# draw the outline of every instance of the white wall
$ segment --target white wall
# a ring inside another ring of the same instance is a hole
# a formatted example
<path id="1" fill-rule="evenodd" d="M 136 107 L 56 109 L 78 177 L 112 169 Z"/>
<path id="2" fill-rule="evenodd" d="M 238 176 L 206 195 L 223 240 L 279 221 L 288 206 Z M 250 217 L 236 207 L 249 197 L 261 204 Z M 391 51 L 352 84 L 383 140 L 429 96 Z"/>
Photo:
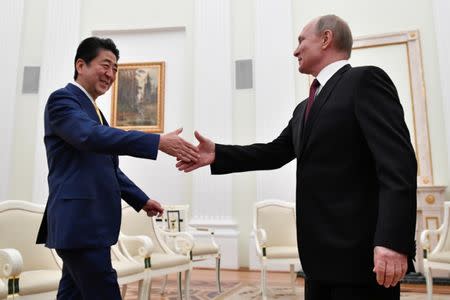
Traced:
<path id="1" fill-rule="evenodd" d="M 165 132 L 173 131 L 179 127 L 183 127 L 182 137 L 194 143 L 193 130 L 193 109 L 192 22 L 194 10 L 193 1 L 183 1 L 171 0 L 165 1 L 147 0 L 133 1 L 133 7 L 138 9 L 130 9 L 130 3 L 122 1 L 99 0 L 95 1 L 83 0 L 81 16 L 81 38 L 97 34 L 110 37 L 117 42 L 121 57 L 119 63 L 155 60 L 161 60 L 166 61 L 165 113 Z M 192 190 L 191 185 L 192 179 L 190 174 L 181 174 L 175 170 L 175 160 L 160 152 L 157 161 L 149 161 L 127 157 L 121 157 L 120 162 L 121 168 L 151 197 L 164 203 L 172 204 L 179 203 L 190 203 Z M 111 98 L 110 91 L 99 100 L 100 107 L 109 117 Z M 169 183 L 171 187 L 166 188 Z"/>
<path id="2" fill-rule="evenodd" d="M 447 167 L 447 157 L 442 100 L 439 78 L 439 68 L 437 57 L 436 38 L 433 19 L 432 1 L 419 0 L 411 1 L 405 0 L 391 1 L 387 0 L 377 1 L 366 0 L 337 2 L 332 0 L 319 0 L 314 2 L 315 5 L 308 5 L 306 1 L 294 1 L 294 26 L 298 32 L 308 21 L 317 16 L 332 13 L 340 16 L 347 21 L 352 30 L 354 37 L 419 29 L 420 33 L 428 114 L 434 181 L 434 185 L 448 185 L 448 178 Z M 299 75 L 297 81 L 297 99 L 306 99 L 307 92 L 305 83 L 307 80 L 304 75 Z M 448 10 L 445 15 L 450 16 Z"/>
<path id="3" fill-rule="evenodd" d="M 43 120 L 43 116 L 38 115 L 39 98 L 38 94 L 21 94 L 23 75 L 23 70 L 24 66 L 41 66 L 43 45 L 43 41 L 46 19 L 47 1 L 24 0 L 24 16 L 22 22 L 22 26 L 21 45 L 19 53 L 19 64 L 17 76 L 17 96 L 15 100 L 14 125 L 14 130 L 11 161 L 10 186 L 8 199 L 21 199 L 29 201 L 32 199 L 32 193 L 34 158 L 36 144 L 35 133 L 35 125 L 39 120 Z"/>
<path id="4" fill-rule="evenodd" d="M 81 0 L 80 40 L 91 35 L 93 31 L 112 34 L 119 44 L 122 58 L 120 62 L 136 59 L 144 59 L 146 55 L 166 55 L 165 60 L 184 60 L 176 67 L 184 69 L 178 73 L 172 73 L 171 66 L 167 67 L 166 104 L 166 131 L 184 125 L 183 137 L 194 142 L 192 133 L 194 124 L 194 76 L 194 0 L 138 0 L 134 1 L 106 0 Z M 308 91 L 308 79 L 296 71 L 296 61 L 292 54 L 296 45 L 298 34 L 303 26 L 312 18 L 322 14 L 335 13 L 349 22 L 355 36 L 419 29 L 421 36 L 424 73 L 428 106 L 428 115 L 433 166 L 434 184 L 449 185 L 447 170 L 448 165 L 446 138 L 450 135 L 445 131 L 444 116 L 449 117 L 448 105 L 444 107 L 442 94 L 448 95 L 448 78 L 440 78 L 447 74 L 445 68 L 439 72 L 437 41 L 440 46 L 440 62 L 446 62 L 444 38 L 448 28 L 449 12 L 442 9 L 435 12 L 440 18 L 434 23 L 432 2 L 423 0 L 380 0 L 375 2 L 371 0 L 350 0 L 346 1 L 318 0 L 313 2 L 300 0 L 287 0 L 292 6 L 292 25 L 286 24 L 285 32 L 292 32 L 292 49 L 286 52 L 293 65 L 291 76 L 295 77 L 294 103 L 305 99 Z M 34 149 L 38 140 L 33 126 L 43 117 L 38 114 L 38 95 L 22 95 L 18 93 L 15 101 L 13 150 L 8 198 L 31 200 L 32 196 Z M 121 164 L 127 172 L 149 195 L 167 203 L 192 203 L 192 176 L 188 174 L 178 174 L 173 167 L 173 160 L 162 154 L 156 162 L 125 158 L 121 158 Z M 232 215 L 238 223 L 240 249 L 239 254 L 239 266 L 249 266 L 248 255 L 252 205 L 257 197 L 257 182 L 255 172 L 230 175 L 232 179 Z M 18 71 L 25 65 L 42 65 L 42 40 L 45 32 L 47 0 L 24 0 L 24 15 L 22 25 L 21 46 Z M 237 59 L 255 59 L 256 11 L 256 0 L 231 0 L 231 65 Z M 257 139 L 257 106 L 268 106 L 274 104 L 256 102 L 255 89 L 241 90 L 232 89 L 232 144 L 246 144 L 263 141 Z M 168 28 L 171 27 L 183 28 L 183 30 L 170 32 L 144 31 L 137 34 L 129 46 L 116 30 Z M 103 111 L 110 113 L 110 95 L 105 95 L 99 102 Z M 180 90 L 171 90 L 171 82 L 180 83 Z M 445 7 L 445 0 L 433 0 L 440 8 Z M 165 35 L 161 43 L 154 40 L 159 34 Z M 21 86 L 21 73 L 17 73 L 17 86 Z M 269 43 L 265 47 L 282 47 L 277 44 Z M 174 183 L 171 188 L 164 188 L 168 181 Z M 435 26 L 445 34 L 436 35 Z M 229 142 L 223 137 L 215 137 L 221 142 Z M 276 22 L 281 20 L 273 19 L 266 22 Z"/>
<path id="5" fill-rule="evenodd" d="M 142 30 L 138 31 L 132 30 L 119 32 L 113 31 L 94 31 L 94 35 L 112 38 L 120 51 L 120 58 L 119 63 L 125 63 L 159 61 L 165 61 L 165 102 L 164 106 L 165 116 L 164 124 L 166 132 L 171 131 L 184 126 L 188 132 L 192 132 L 192 122 L 185 113 L 191 105 L 189 99 L 186 95 L 185 48 L 185 31 L 183 27 L 166 30 Z M 180 172 L 174 167 L 176 160 L 160 151 L 157 161 L 139 159 L 127 156 L 120 157 L 120 167 L 132 180 L 152 198 L 166 204 L 176 204 L 185 203 L 190 198 L 191 188 L 190 176 Z M 111 90 L 98 98 L 97 103 L 107 119 L 111 121 Z"/>
<path id="6" fill-rule="evenodd" d="M 10 177 L 13 135 L 15 122 L 14 122 L 16 90 L 17 84 L 17 74 L 19 74 L 19 50 L 21 45 L 22 27 L 22 21 L 24 10 L 24 1 L 7 0 L 2 5 L 2 10 L 0 13 L 0 35 L 2 39 L 0 46 L 0 54 L 2 54 L 2 59 L 0 66 L 3 72 L 0 76 L 0 91 L 4 100 L 0 114 L 0 128 L 2 132 L 2 137 L 0 141 L 0 149 L 2 149 L 2 154 L 0 157 L 0 199 L 7 197 L 10 189 Z"/>
<path id="7" fill-rule="evenodd" d="M 433 0 L 433 11 L 435 30 L 435 39 L 437 46 L 437 58 L 439 69 L 439 73 L 435 71 L 436 75 L 440 74 L 440 79 L 439 83 L 436 83 L 436 86 L 440 85 L 442 96 L 441 102 L 443 107 L 443 112 L 445 124 L 445 132 L 444 127 L 440 128 L 439 132 L 441 136 L 445 136 L 447 144 L 447 164 L 442 163 L 435 168 L 436 171 L 442 169 L 448 170 L 450 166 L 450 54 L 450 41 L 448 37 L 450 36 L 450 19 L 449 15 L 450 11 L 450 1 L 444 0 Z M 432 119 L 432 115 L 429 114 L 429 119 Z M 447 190 L 447 197 L 450 193 L 449 190 Z M 434 147 L 433 142 L 430 146 Z M 448 186 L 448 178 L 446 183 Z"/>

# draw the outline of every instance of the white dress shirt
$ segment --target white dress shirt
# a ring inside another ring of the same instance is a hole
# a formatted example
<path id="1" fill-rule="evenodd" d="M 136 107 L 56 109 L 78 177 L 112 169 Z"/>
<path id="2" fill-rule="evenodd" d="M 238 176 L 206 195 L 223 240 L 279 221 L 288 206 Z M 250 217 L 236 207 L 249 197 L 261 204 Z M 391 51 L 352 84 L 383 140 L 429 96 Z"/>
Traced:
<path id="1" fill-rule="evenodd" d="M 322 69 L 319 73 L 316 78 L 319 81 L 320 85 L 317 90 L 315 95 L 317 96 L 330 78 L 340 69 L 345 65 L 348 64 L 348 60 L 339 60 L 328 65 Z"/>

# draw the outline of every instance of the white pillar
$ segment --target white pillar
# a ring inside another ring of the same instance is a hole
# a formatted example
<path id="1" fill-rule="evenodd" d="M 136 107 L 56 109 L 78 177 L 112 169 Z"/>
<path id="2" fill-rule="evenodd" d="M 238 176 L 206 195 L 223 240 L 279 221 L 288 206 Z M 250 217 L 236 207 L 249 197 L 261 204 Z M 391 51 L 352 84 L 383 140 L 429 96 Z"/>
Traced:
<path id="1" fill-rule="evenodd" d="M 295 60 L 293 56 L 294 46 L 292 42 L 293 38 L 292 26 L 292 1 L 266 0 L 255 0 L 255 70 L 256 134 L 256 142 L 268 142 L 276 138 L 287 125 L 292 115 L 295 105 Z M 288 201 L 295 202 L 296 178 L 296 160 L 279 169 L 266 172 L 257 172 L 256 177 L 256 202 L 272 198 Z M 256 253 L 254 238 L 252 233 L 249 243 L 249 269 L 259 269 L 260 265 Z M 276 265 L 274 270 L 285 270 Z"/>
<path id="2" fill-rule="evenodd" d="M 446 0 L 433 0 L 433 7 L 436 42 L 437 46 L 439 66 L 440 81 L 444 114 L 444 118 L 446 134 L 448 164 L 447 168 L 450 169 L 450 55 L 449 57 L 450 49 L 450 41 L 447 36 L 450 36 L 450 20 L 449 16 L 450 8 L 450 1 Z"/>
<path id="3" fill-rule="evenodd" d="M 16 98 L 18 73 L 22 74 L 18 69 L 21 39 L 22 37 L 22 28 L 24 5 L 24 0 L 7 0 L 2 5 L 2 9 L 0 15 L 0 35 L 2 38 L 0 45 L 0 52 L 2 55 L 2 59 L 0 63 L 2 74 L 0 77 L 0 92 L 2 99 L 0 114 L 0 127 L 2 135 L 0 142 L 0 148 L 2 153 L 0 156 L 0 201 L 6 200 L 9 190 L 9 181 L 11 175 L 12 147 L 13 142 L 14 116 Z"/>
<path id="4" fill-rule="evenodd" d="M 232 78 L 231 43 L 230 30 L 231 26 L 230 5 L 230 0 L 195 0 L 194 49 L 194 127 L 208 137 L 217 142 L 230 143 L 232 135 Z M 205 225 L 216 228 L 216 239 L 221 246 L 223 252 L 228 253 L 223 258 L 223 266 L 227 268 L 238 268 L 238 252 L 236 223 L 232 218 L 232 175 L 218 176 L 211 176 L 209 168 L 203 168 L 193 172 L 192 225 Z"/>
<path id="5" fill-rule="evenodd" d="M 55 0 L 48 0 L 47 21 L 44 40 L 44 47 L 40 79 L 38 120 L 36 126 L 36 146 L 34 172 L 33 191 L 32 200 L 36 203 L 46 203 L 48 195 L 48 188 L 47 181 L 48 171 L 45 148 L 43 141 L 44 135 L 44 111 L 45 105 L 50 94 L 55 90 L 64 86 L 69 82 L 73 80 L 74 66 L 74 59 L 80 36 L 80 0 L 69 0 L 65 1 Z"/>
<path id="6" fill-rule="evenodd" d="M 268 142 L 276 138 L 287 125 L 291 117 L 295 104 L 295 60 L 293 56 L 294 46 L 292 42 L 293 38 L 292 27 L 292 1 L 266 0 L 256 0 L 255 51 L 255 86 L 256 118 L 256 142 Z M 257 188 L 257 201 L 272 198 L 276 198 L 285 201 L 295 201 L 295 166 L 295 161 L 280 169 L 267 172 L 258 172 L 256 176 Z"/>

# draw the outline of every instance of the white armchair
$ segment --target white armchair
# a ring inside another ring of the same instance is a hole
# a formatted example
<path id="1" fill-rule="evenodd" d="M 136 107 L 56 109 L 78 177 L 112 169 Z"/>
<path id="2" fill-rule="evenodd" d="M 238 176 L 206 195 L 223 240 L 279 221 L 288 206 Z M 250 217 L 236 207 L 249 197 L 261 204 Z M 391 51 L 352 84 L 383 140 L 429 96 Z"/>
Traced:
<path id="1" fill-rule="evenodd" d="M 37 234 L 44 211 L 44 206 L 25 201 L 12 200 L 0 202 L 0 280 L 8 290 L 8 294 L 13 295 L 15 299 L 55 299 L 61 275 L 62 262 L 55 251 L 35 243 Z M 116 245 L 111 247 L 112 264 L 117 273 L 119 284 L 126 286 L 129 282 L 140 281 L 139 287 L 144 286 L 145 273 L 142 265 L 130 260 L 121 254 Z M 138 299 L 143 300 L 148 298 L 145 289 L 139 289 Z M 2 295 L 2 288 L 0 284 L 0 300 Z"/>
<path id="2" fill-rule="evenodd" d="M 190 297 L 189 293 L 190 283 L 190 273 L 192 265 L 189 254 L 193 244 L 190 235 L 182 234 L 171 234 L 174 239 L 178 253 L 176 253 L 167 246 L 162 235 L 164 233 L 156 226 L 154 218 L 149 218 L 144 211 L 137 213 L 129 206 L 127 205 L 122 208 L 122 220 L 121 233 L 122 237 L 119 241 L 119 246 L 124 255 L 145 267 L 147 289 L 150 291 L 153 277 L 163 276 L 173 273 L 177 273 L 178 293 L 180 299 L 182 299 L 182 294 L 181 273 L 185 271 L 185 295 L 188 300 Z M 145 243 L 151 243 L 152 247 L 151 251 L 142 250 Z M 138 238 L 130 239 L 129 235 L 138 236 Z"/>
<path id="3" fill-rule="evenodd" d="M 254 204 L 254 213 L 253 232 L 255 239 L 257 252 L 261 265 L 261 290 L 263 298 L 267 298 L 267 267 L 271 264 L 288 264 L 290 267 L 290 278 L 293 293 L 295 290 L 295 283 L 296 277 L 295 266 L 300 265 L 300 262 L 297 248 L 296 229 L 296 215 L 294 203 L 277 200 L 265 200 Z"/>
<path id="4" fill-rule="evenodd" d="M 56 254 L 43 246 L 35 244 L 37 234 L 44 211 L 44 206 L 24 201 L 9 200 L 0 202 L 0 278 L 1 283 L 0 287 L 0 299 L 2 299 L 2 285 L 8 288 L 8 295 L 14 295 L 14 299 L 51 299 L 56 297 L 57 289 L 61 275 L 61 271 L 58 263 L 60 259 Z"/>
<path id="5" fill-rule="evenodd" d="M 424 275 L 426 280 L 427 298 L 428 300 L 432 300 L 432 287 L 433 283 L 432 276 L 432 269 L 437 269 L 450 271 L 450 237 L 449 232 L 450 202 L 444 202 L 444 217 L 442 225 L 437 230 L 429 229 L 422 231 L 420 238 L 421 245 L 424 250 L 424 258 L 423 262 L 424 266 Z M 433 235 L 437 235 L 438 239 L 437 245 L 434 249 L 430 249 L 430 237 Z"/>
<path id="6" fill-rule="evenodd" d="M 111 247 L 111 260 L 113 268 L 116 270 L 118 283 L 122 288 L 122 297 L 124 300 L 127 289 L 128 284 L 138 282 L 138 300 L 147 300 L 149 296 L 148 286 L 149 280 L 145 271 L 144 265 L 133 260 L 123 254 L 120 250 L 119 246 L 116 244 Z M 119 238 L 119 244 L 121 239 L 127 239 L 127 237 L 121 236 Z M 144 245 L 142 248 L 146 248 Z"/>
<path id="7" fill-rule="evenodd" d="M 182 232 L 189 234 L 196 232 L 200 233 L 201 237 L 195 238 L 193 236 L 193 247 L 190 254 L 193 262 L 196 262 L 208 260 L 213 260 L 215 264 L 216 280 L 216 284 L 218 292 L 221 293 L 220 273 L 220 266 L 221 254 L 219 245 L 215 242 L 213 229 L 204 227 L 193 227 L 189 225 L 189 205 L 164 205 L 165 213 L 164 218 L 158 219 L 161 221 L 165 231 L 172 232 Z M 171 245 L 170 241 L 166 242 Z M 166 276 L 165 283 L 167 280 Z"/>

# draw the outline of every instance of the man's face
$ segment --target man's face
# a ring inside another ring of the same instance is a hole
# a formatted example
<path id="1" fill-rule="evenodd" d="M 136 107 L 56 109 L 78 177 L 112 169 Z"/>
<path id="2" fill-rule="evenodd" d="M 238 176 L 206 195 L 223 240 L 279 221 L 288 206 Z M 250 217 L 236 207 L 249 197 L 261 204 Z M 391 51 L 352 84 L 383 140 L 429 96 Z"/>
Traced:
<path id="1" fill-rule="evenodd" d="M 101 49 L 96 57 L 88 64 L 87 64 L 81 59 L 77 61 L 77 65 L 78 75 L 77 80 L 87 91 L 94 99 L 103 94 L 110 88 L 115 79 L 117 71 L 117 60 L 115 55 L 110 51 Z"/>
<path id="2" fill-rule="evenodd" d="M 321 49 L 322 45 L 322 40 L 320 36 L 316 35 L 315 31 L 315 27 L 316 21 L 313 21 L 306 25 L 303 29 L 301 33 L 298 38 L 299 45 L 294 52 L 294 56 L 298 58 L 299 68 L 299 73 L 310 74 L 316 77 L 320 69 L 320 64 L 322 57 Z"/>

